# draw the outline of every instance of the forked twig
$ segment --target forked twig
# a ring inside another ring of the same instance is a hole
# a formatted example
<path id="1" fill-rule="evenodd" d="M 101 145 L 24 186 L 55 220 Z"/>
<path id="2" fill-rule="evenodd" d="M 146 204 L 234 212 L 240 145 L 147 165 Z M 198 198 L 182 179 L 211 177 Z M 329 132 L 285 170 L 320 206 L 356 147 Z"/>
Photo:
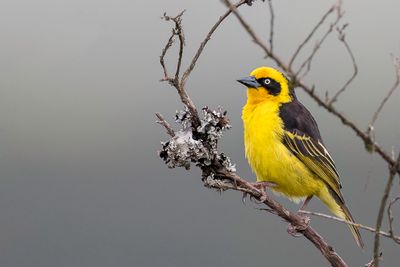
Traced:
<path id="1" fill-rule="evenodd" d="M 358 73 L 358 67 L 353 53 L 350 47 L 345 38 L 345 35 L 344 30 L 348 25 L 349 24 L 345 24 L 341 29 L 337 29 L 337 30 L 339 34 L 339 38 L 338 38 L 344 45 L 351 59 L 353 68 L 353 71 L 352 75 L 342 87 L 343 88 L 339 89 L 329 102 L 328 104 L 331 105 L 335 102 L 336 102 L 338 98 L 347 88 L 353 80 L 354 80 Z"/>
<path id="2" fill-rule="evenodd" d="M 300 66 L 298 70 L 296 71 L 295 75 L 296 77 L 301 73 L 305 66 L 307 66 L 307 68 L 305 72 L 302 76 L 302 78 L 306 76 L 306 74 L 310 71 L 311 67 L 311 63 L 314 57 L 321 47 L 322 45 L 330 34 L 331 34 L 333 30 L 343 17 L 344 13 L 341 8 L 340 2 L 332 8 L 337 11 L 337 16 L 334 22 L 331 23 L 325 33 L 319 41 L 317 41 L 312 52 Z"/>
<path id="3" fill-rule="evenodd" d="M 327 10 L 327 11 L 322 17 L 319 22 L 318 22 L 307 36 L 305 39 L 297 48 L 289 62 L 288 67 L 290 69 L 292 69 L 292 66 L 296 58 L 302 49 L 310 40 L 314 35 L 320 26 L 323 25 L 323 24 L 327 18 L 335 9 L 335 5 L 334 5 Z"/>
<path id="4" fill-rule="evenodd" d="M 227 10 L 218 20 L 213 26 L 210 30 L 205 38 L 201 43 L 196 53 L 192 59 L 190 64 L 188 68 L 185 71 L 182 77 L 181 81 L 181 85 L 184 86 L 189 76 L 193 70 L 196 64 L 198 59 L 203 51 L 206 45 L 215 31 L 219 26 L 225 19 L 227 17 L 231 14 L 232 10 Z M 244 4 L 248 2 L 247 0 L 242 0 L 237 3 L 234 5 L 236 9 L 237 8 Z"/>
<path id="5" fill-rule="evenodd" d="M 399 85 L 400 83 L 400 58 L 393 58 L 393 64 L 395 68 L 395 71 L 396 79 L 393 85 L 389 90 L 388 93 L 385 98 L 384 98 L 375 112 L 371 120 L 368 125 L 368 129 L 367 131 L 369 134 L 372 130 L 373 132 L 373 126 L 379 115 L 379 114 L 388 100 Z"/>

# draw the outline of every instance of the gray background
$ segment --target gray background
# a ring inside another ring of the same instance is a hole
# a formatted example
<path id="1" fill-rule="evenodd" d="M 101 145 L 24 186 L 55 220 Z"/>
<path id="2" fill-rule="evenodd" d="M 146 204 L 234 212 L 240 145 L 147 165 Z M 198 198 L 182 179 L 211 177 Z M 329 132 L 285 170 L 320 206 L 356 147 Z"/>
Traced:
<path id="1" fill-rule="evenodd" d="M 158 111 L 171 121 L 176 110 L 182 107 L 173 89 L 166 84 L 157 81 L 163 76 L 158 62 L 160 52 L 170 33 L 170 25 L 159 19 L 164 10 L 173 15 L 187 8 L 184 20 L 187 41 L 185 63 L 189 60 L 211 26 L 225 9 L 220 1 L 144 1 L 45 0 L 35 1 L 1 0 L 0 9 L 0 266 L 327 266 L 326 262 L 312 245 L 301 238 L 293 238 L 286 233 L 286 225 L 278 217 L 255 210 L 251 203 L 243 205 L 238 192 L 217 193 L 202 187 L 198 170 L 168 169 L 157 156 L 156 151 L 167 137 L 161 127 L 155 124 L 154 112 Z M 226 133 L 219 147 L 237 163 L 238 173 L 250 179 L 254 178 L 243 156 L 241 108 L 245 101 L 245 89 L 235 81 L 258 66 L 272 64 L 250 40 L 235 18 L 231 16 L 219 29 L 207 47 L 188 83 L 188 90 L 198 107 L 221 105 L 229 111 L 233 129 Z M 343 22 L 350 22 L 347 37 L 357 59 L 360 74 L 336 106 L 364 128 L 394 79 L 390 53 L 400 55 L 398 1 L 353 1 L 344 2 L 346 13 Z M 344 196 L 357 221 L 374 226 L 380 198 L 388 175 L 385 164 L 376 156 L 365 153 L 362 143 L 335 118 L 320 108 L 300 90 L 298 96 L 312 112 L 317 120 L 326 143 L 342 175 Z M 276 23 L 275 48 L 284 59 L 288 59 L 300 42 L 333 1 L 286 1 L 275 1 Z M 332 35 L 316 58 L 313 71 L 307 80 L 316 85 L 321 96 L 327 90 L 334 93 L 351 74 L 351 65 L 343 47 Z M 367 245 L 364 251 L 359 250 L 345 225 L 313 217 L 312 224 L 338 251 L 351 266 L 362 266 L 371 259 L 372 233 L 361 232 Z M 400 127 L 398 122 L 400 93 L 396 92 L 384 109 L 376 125 L 378 142 L 388 150 L 399 151 Z M 269 16 L 266 4 L 258 1 L 252 8 L 244 7 L 241 11 L 261 36 L 267 37 Z M 399 261 L 399 248 L 384 238 L 383 244 L 384 260 L 382 266 L 396 266 Z M 313 200 L 308 209 L 327 212 L 318 200 Z M 295 211 L 298 206 L 282 198 L 277 199 Z M 175 56 L 171 53 L 168 59 L 172 68 Z M 397 181 L 393 192 L 400 192 Z"/>

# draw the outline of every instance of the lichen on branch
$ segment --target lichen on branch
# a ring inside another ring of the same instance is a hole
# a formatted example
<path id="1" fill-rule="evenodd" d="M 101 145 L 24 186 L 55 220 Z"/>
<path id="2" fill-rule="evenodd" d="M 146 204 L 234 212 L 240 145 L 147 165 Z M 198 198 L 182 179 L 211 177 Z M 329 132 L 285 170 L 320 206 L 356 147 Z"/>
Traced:
<path id="1" fill-rule="evenodd" d="M 169 140 L 161 143 L 162 147 L 158 154 L 165 162 L 169 168 L 182 167 L 189 170 L 191 162 L 202 169 L 207 168 L 217 161 L 229 171 L 235 172 L 235 166 L 227 156 L 223 153 L 218 153 L 218 140 L 223 136 L 223 132 L 231 128 L 225 111 L 220 108 L 216 110 L 212 110 L 207 107 L 202 108 L 203 116 L 200 120 L 200 124 L 197 128 L 193 129 L 192 124 L 192 116 L 189 110 L 185 107 L 184 109 L 176 112 L 175 121 L 182 127 Z"/>

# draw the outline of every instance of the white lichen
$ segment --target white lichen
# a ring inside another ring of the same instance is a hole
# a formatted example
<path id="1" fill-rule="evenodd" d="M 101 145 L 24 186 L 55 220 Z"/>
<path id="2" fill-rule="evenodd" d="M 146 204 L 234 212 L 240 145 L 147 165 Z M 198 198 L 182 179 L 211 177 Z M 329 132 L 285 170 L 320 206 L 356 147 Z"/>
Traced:
<path id="1" fill-rule="evenodd" d="M 189 111 L 185 106 L 185 109 L 176 112 L 175 121 L 181 125 L 182 129 L 175 134 L 170 140 L 162 143 L 162 149 L 160 152 L 160 156 L 170 168 L 181 167 L 190 168 L 190 163 L 194 163 L 200 167 L 205 167 L 209 166 L 214 162 L 218 162 L 229 171 L 234 172 L 236 171 L 235 166 L 227 156 L 217 151 L 217 146 L 218 140 L 223 136 L 223 131 L 231 128 L 225 112 L 224 113 L 220 107 L 218 110 L 211 110 L 207 107 L 203 108 L 203 116 L 200 120 L 200 125 L 193 131 L 192 124 L 192 118 Z"/>

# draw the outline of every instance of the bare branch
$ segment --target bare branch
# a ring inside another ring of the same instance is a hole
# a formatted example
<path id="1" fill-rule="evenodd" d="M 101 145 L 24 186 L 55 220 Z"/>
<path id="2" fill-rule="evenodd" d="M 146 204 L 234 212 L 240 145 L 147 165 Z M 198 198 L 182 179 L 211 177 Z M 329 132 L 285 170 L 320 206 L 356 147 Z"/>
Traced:
<path id="1" fill-rule="evenodd" d="M 181 82 L 181 86 L 184 86 L 189 76 L 193 70 L 196 64 L 198 59 L 202 53 L 206 45 L 215 31 L 219 26 L 225 19 L 227 17 L 231 14 L 232 10 L 228 10 L 223 14 L 213 26 L 201 44 L 192 60 L 189 66 L 185 71 L 182 77 Z M 237 4 L 233 5 L 237 8 L 244 4 L 249 2 L 246 0 L 240 0 Z"/>
<path id="2" fill-rule="evenodd" d="M 274 22 L 275 18 L 274 11 L 273 7 L 272 0 L 268 0 L 269 11 L 270 15 L 270 26 L 269 41 L 271 53 L 273 52 L 273 46 L 274 28 Z"/>
<path id="3" fill-rule="evenodd" d="M 168 76 L 168 72 L 166 67 L 165 64 L 165 59 L 164 61 L 167 52 L 172 45 L 174 41 L 174 35 L 175 37 L 174 31 L 171 36 L 169 38 L 163 50 L 162 49 L 162 53 L 160 56 L 160 63 L 163 69 L 164 74 L 164 78 L 160 80 L 163 81 L 172 81 L 173 79 Z"/>
<path id="4" fill-rule="evenodd" d="M 376 267 L 376 262 L 377 262 L 381 260 L 382 260 L 382 251 L 379 255 L 378 259 L 379 260 L 375 261 L 374 257 L 370 262 L 369 261 L 366 265 L 365 263 L 365 267 Z"/>
<path id="5" fill-rule="evenodd" d="M 396 79 L 395 82 L 388 92 L 388 93 L 384 99 L 383 99 L 378 108 L 374 114 L 369 124 L 367 132 L 369 133 L 373 130 L 373 126 L 379 115 L 379 114 L 388 100 L 399 85 L 400 83 L 400 58 L 393 58 L 393 64 L 395 68 Z"/>
<path id="6" fill-rule="evenodd" d="M 200 121 L 197 110 L 193 102 L 187 93 L 184 87 L 179 80 L 179 75 L 182 62 L 183 54 L 184 39 L 182 23 L 182 16 L 184 12 L 183 11 L 174 17 L 169 16 L 164 13 L 163 18 L 167 21 L 174 21 L 174 27 L 172 31 L 172 35 L 169 39 L 165 47 L 162 51 L 160 58 L 160 62 L 163 68 L 165 78 L 160 81 L 166 81 L 170 84 L 175 87 L 178 93 L 183 104 L 191 111 L 192 115 L 192 127 L 195 128 L 200 125 Z M 167 70 L 165 66 L 164 58 L 166 54 L 168 49 L 173 45 L 173 36 L 178 36 L 179 40 L 179 51 L 177 65 L 175 74 L 174 78 L 169 77 Z"/>
<path id="7" fill-rule="evenodd" d="M 164 118 L 161 114 L 157 112 L 156 114 L 155 112 L 155 114 L 159 120 L 160 121 L 155 121 L 159 124 L 163 126 L 166 130 L 169 136 L 170 135 L 172 137 L 176 136 L 175 135 L 175 131 L 173 130 L 171 126 Z"/>
<path id="8" fill-rule="evenodd" d="M 348 53 L 351 59 L 353 68 L 353 73 L 352 75 L 343 86 L 332 98 L 329 102 L 328 104 L 331 105 L 338 99 L 339 95 L 343 93 L 347 88 L 350 83 L 354 80 L 358 73 L 358 67 L 353 53 L 350 47 L 345 38 L 345 35 L 344 30 L 347 26 L 349 24 L 345 24 L 341 29 L 337 29 L 337 30 L 339 34 L 339 38 L 338 38 L 345 46 L 346 50 Z"/>
<path id="9" fill-rule="evenodd" d="M 375 228 L 363 225 L 364 224 L 356 223 L 343 219 L 333 216 L 317 212 L 313 212 L 304 210 L 299 210 L 299 213 L 307 214 L 329 219 L 347 224 L 356 226 L 361 229 L 363 229 L 369 231 L 373 233 L 378 233 L 378 234 L 389 238 L 393 238 L 396 240 L 400 240 L 400 237 L 391 235 L 390 232 L 378 231 Z"/>
<path id="10" fill-rule="evenodd" d="M 324 42 L 327 38 L 332 32 L 335 27 L 339 22 L 345 13 L 341 10 L 341 6 L 339 5 L 335 5 L 333 10 L 337 10 L 337 16 L 334 22 L 330 24 L 330 25 L 325 33 L 321 39 L 322 40 L 317 41 L 314 48 L 312 52 L 302 64 L 295 74 L 295 76 L 298 76 L 306 65 L 308 66 L 306 72 L 302 75 L 302 79 L 309 72 L 311 65 L 311 63 L 315 55 L 319 50 Z"/>
<path id="11" fill-rule="evenodd" d="M 175 76 L 175 80 L 178 81 L 179 79 L 179 74 L 182 62 L 183 53 L 183 49 L 185 44 L 185 40 L 182 25 L 182 16 L 185 11 L 184 9 L 180 14 L 173 19 L 175 23 L 176 35 L 178 35 L 179 39 L 179 54 L 178 59 Z"/>
<path id="12" fill-rule="evenodd" d="M 168 16 L 165 12 L 162 18 L 166 21 L 173 21 L 175 25 L 175 26 L 172 30 L 172 34 L 168 40 L 164 48 L 160 57 L 160 63 L 162 66 L 164 73 L 164 78 L 160 81 L 168 81 L 169 83 L 173 83 L 177 84 L 179 81 L 179 74 L 182 62 L 183 51 L 184 43 L 184 37 L 182 25 L 182 16 L 185 11 L 184 9 L 183 11 L 176 16 L 174 17 Z M 174 41 L 174 36 L 178 36 L 179 40 L 179 53 L 176 70 L 175 77 L 173 80 L 168 74 L 165 64 L 165 59 L 164 59 L 167 52 L 171 47 Z"/>
<path id="13" fill-rule="evenodd" d="M 387 211 L 388 215 L 389 227 L 389 233 L 392 239 L 398 244 L 400 244 L 400 238 L 394 235 L 393 224 L 394 219 L 392 209 L 392 205 L 393 205 L 398 201 L 400 200 L 400 196 L 398 196 L 395 198 L 389 203 Z"/>
<path id="14" fill-rule="evenodd" d="M 305 39 L 297 48 L 289 62 L 289 69 L 291 69 L 294 61 L 302 49 L 309 41 L 314 35 L 320 26 L 323 25 L 323 24 L 326 19 L 335 9 L 335 5 L 333 5 L 333 6 L 329 8 L 325 14 L 324 14 L 320 20 L 314 27 L 307 37 Z"/>
<path id="15" fill-rule="evenodd" d="M 332 266 L 348 266 L 339 255 L 334 251 L 332 247 L 328 245 L 320 235 L 305 221 L 303 217 L 298 214 L 292 212 L 283 207 L 283 206 L 268 195 L 266 195 L 266 199 L 263 203 L 267 205 L 271 209 L 267 209 L 267 211 L 273 210 L 272 213 L 277 215 L 292 225 L 294 229 L 298 229 L 298 232 L 302 234 L 309 240 L 318 248 L 325 258 L 329 261 Z M 240 177 L 235 173 L 228 172 L 224 170 L 219 170 L 216 175 L 221 178 L 228 179 L 232 181 L 232 185 L 228 187 L 225 183 L 223 190 L 230 189 L 245 192 L 258 199 L 264 194 L 260 191 L 251 184 L 245 180 Z"/>
<path id="16" fill-rule="evenodd" d="M 239 21 L 240 23 L 252 38 L 252 39 L 256 44 L 262 48 L 266 55 L 267 56 L 272 58 L 279 67 L 289 73 L 290 73 L 287 67 L 279 57 L 271 52 L 271 50 L 257 35 L 252 28 L 243 18 L 238 12 L 236 7 L 228 0 L 224 0 L 225 5 L 232 11 Z"/>
<path id="17" fill-rule="evenodd" d="M 384 212 L 389 195 L 392 187 L 393 181 L 397 171 L 400 164 L 400 152 L 395 163 L 393 166 L 389 166 L 389 176 L 381 201 L 376 224 L 376 232 L 374 240 L 374 257 L 375 267 L 379 267 L 379 262 L 378 257 L 379 259 L 380 236 L 378 233 L 380 230 L 382 225 L 383 217 Z"/>

